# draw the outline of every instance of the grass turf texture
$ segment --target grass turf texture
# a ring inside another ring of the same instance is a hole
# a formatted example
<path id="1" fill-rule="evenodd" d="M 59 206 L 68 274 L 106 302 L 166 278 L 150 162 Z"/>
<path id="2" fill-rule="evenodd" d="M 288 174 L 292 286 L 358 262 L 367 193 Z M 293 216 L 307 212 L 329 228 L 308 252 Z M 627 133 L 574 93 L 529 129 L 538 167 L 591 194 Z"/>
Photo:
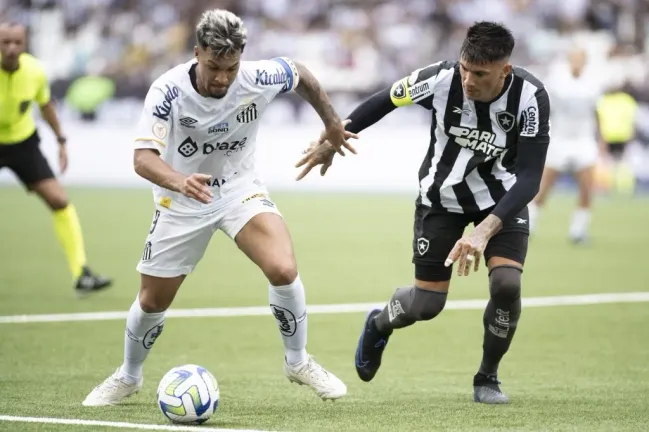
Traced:
<path id="1" fill-rule="evenodd" d="M 88 392 L 121 363 L 124 321 L 35 324 L 0 324 L 0 414 L 168 424 L 155 405 L 155 389 L 160 378 L 170 368 L 187 362 L 206 366 L 221 384 L 222 404 L 207 427 L 293 430 L 645 430 L 649 422 L 649 346 L 645 335 L 649 322 L 647 303 L 524 309 L 514 342 L 500 369 L 503 388 L 513 400 L 509 406 L 479 406 L 471 401 L 471 380 L 481 356 L 482 323 L 480 311 L 446 311 L 434 321 L 398 331 L 391 340 L 382 368 L 373 383 L 364 384 L 355 376 L 353 357 L 364 314 L 312 315 L 309 319 L 309 352 L 348 384 L 349 396 L 335 403 L 324 403 L 304 387 L 292 386 L 282 375 L 282 342 L 272 317 L 169 319 L 145 366 L 145 388 L 121 407 L 89 409 L 79 405 Z M 39 201 L 16 188 L 0 189 L 0 200 L 6 205 L 0 230 L 0 315 L 118 310 L 126 311 L 135 297 L 139 279 L 135 270 L 153 213 L 149 190 L 70 190 L 84 229 L 90 263 L 93 267 L 116 278 L 116 285 L 105 293 L 81 301 L 74 298 L 72 282 L 52 230 L 51 217 Z M 412 283 L 411 244 L 413 198 L 398 196 L 274 194 L 274 199 L 286 217 L 293 236 L 309 304 L 387 301 L 395 287 Z M 543 213 L 538 232 L 531 241 L 522 289 L 525 297 L 647 290 L 649 272 L 642 262 L 649 236 L 643 229 L 649 209 L 649 200 L 597 200 L 593 221 L 591 246 L 574 247 L 566 239 L 573 198 L 555 197 Z M 200 265 L 181 289 L 173 308 L 254 306 L 267 304 L 267 289 L 262 274 L 219 232 Z M 453 280 L 450 299 L 487 298 L 486 269 L 481 267 L 479 274 Z M 0 430 L 88 430 L 92 428 L 0 422 Z"/>

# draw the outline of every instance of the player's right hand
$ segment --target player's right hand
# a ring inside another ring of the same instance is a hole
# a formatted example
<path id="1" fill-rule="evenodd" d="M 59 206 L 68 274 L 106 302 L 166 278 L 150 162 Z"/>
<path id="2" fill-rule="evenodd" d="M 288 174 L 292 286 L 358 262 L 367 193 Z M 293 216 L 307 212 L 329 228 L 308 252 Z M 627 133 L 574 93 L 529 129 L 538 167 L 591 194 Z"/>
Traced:
<path id="1" fill-rule="evenodd" d="M 180 191 L 183 195 L 196 200 L 202 203 L 207 204 L 211 202 L 213 195 L 212 191 L 208 185 L 211 183 L 212 177 L 211 175 L 196 173 L 184 179 Z"/>

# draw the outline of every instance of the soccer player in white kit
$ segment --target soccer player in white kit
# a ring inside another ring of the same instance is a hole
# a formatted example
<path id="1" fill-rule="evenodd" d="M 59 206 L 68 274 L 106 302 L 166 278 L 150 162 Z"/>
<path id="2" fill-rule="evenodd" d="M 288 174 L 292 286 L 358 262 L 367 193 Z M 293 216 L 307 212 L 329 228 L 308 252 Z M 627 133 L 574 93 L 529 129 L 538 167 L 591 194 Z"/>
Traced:
<path id="1" fill-rule="evenodd" d="M 560 64 L 545 81 L 553 103 L 552 128 L 552 139 L 548 150 L 545 168 L 539 192 L 529 207 L 530 217 L 530 231 L 536 227 L 540 209 L 544 204 L 551 189 L 558 176 L 565 172 L 571 172 L 577 181 L 579 189 L 578 207 L 574 212 L 569 230 L 569 237 L 575 244 L 587 240 L 590 219 L 595 167 L 602 147 L 597 119 L 596 104 L 604 89 L 602 80 L 593 69 L 587 67 L 587 55 L 583 49 L 573 48 L 569 53 L 568 62 Z"/>
<path id="2" fill-rule="evenodd" d="M 284 57 L 261 61 L 240 61 L 247 40 L 246 31 L 240 18 L 225 10 L 212 10 L 204 13 L 197 27 L 195 58 L 166 72 L 151 85 L 138 126 L 134 164 L 136 173 L 152 182 L 156 210 L 137 269 L 141 274 L 141 288 L 129 311 L 126 326 L 124 362 L 116 371 L 90 393 L 83 402 L 85 406 L 115 405 L 142 388 L 142 365 L 164 326 L 165 313 L 186 276 L 195 268 L 216 230 L 222 230 L 263 271 L 269 282 L 270 308 L 277 321 L 285 349 L 284 371 L 290 381 L 309 386 L 323 399 L 338 399 L 346 394 L 346 386 L 339 378 L 324 369 L 306 352 L 307 318 L 304 288 L 297 269 L 290 235 L 279 210 L 269 197 L 267 189 L 255 170 L 254 153 L 260 118 L 270 102 L 279 94 L 294 90 L 314 107 L 325 124 L 328 137 L 344 155 L 343 147 L 356 152 L 346 140 L 357 136 L 344 130 L 344 126 L 318 82 L 304 66 Z"/>

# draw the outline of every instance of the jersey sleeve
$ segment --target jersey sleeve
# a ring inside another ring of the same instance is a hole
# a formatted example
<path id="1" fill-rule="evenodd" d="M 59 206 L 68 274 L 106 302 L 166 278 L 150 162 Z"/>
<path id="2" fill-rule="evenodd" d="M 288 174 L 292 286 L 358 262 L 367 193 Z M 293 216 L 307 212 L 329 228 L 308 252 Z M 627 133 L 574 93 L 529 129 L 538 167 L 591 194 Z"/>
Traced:
<path id="1" fill-rule="evenodd" d="M 300 77 L 296 66 L 292 60 L 286 57 L 278 57 L 272 59 L 255 62 L 255 69 L 251 71 L 250 77 L 254 85 L 263 89 L 269 100 L 273 99 L 277 95 L 289 92 L 295 89 L 299 83 Z"/>
<path id="2" fill-rule="evenodd" d="M 536 89 L 530 98 L 523 104 L 519 121 L 519 137 L 522 139 L 535 141 L 548 144 L 550 140 L 550 101 L 548 93 L 545 88 L 541 87 Z"/>
<path id="3" fill-rule="evenodd" d="M 354 133 L 358 133 L 374 124 L 399 107 L 417 104 L 431 110 L 433 109 L 433 98 L 437 81 L 442 70 L 448 70 L 453 68 L 453 62 L 443 61 L 415 70 L 408 76 L 397 81 L 390 86 L 378 91 L 362 103 L 347 117 L 351 122 L 346 126 L 346 130 Z"/>
<path id="4" fill-rule="evenodd" d="M 135 146 L 136 149 L 153 149 L 161 152 L 168 144 L 168 140 L 173 128 L 174 118 L 173 109 L 172 105 L 179 94 L 178 88 L 167 84 L 164 89 L 154 84 L 149 90 L 145 99 L 143 109 L 136 129 Z"/>
<path id="5" fill-rule="evenodd" d="M 441 70 L 450 69 L 449 62 L 441 61 L 413 71 L 410 75 L 399 80 L 392 84 L 390 91 L 390 99 L 395 107 L 401 107 L 416 104 L 432 110 L 432 102 L 435 89 L 435 84 Z"/>
<path id="6" fill-rule="evenodd" d="M 522 106 L 519 127 L 519 138 L 517 148 L 516 164 L 514 168 L 517 177 L 516 182 L 506 193 L 491 212 L 503 221 L 510 219 L 517 214 L 534 199 L 539 190 L 550 140 L 550 103 L 548 94 L 544 87 L 534 87 L 529 90 L 531 96 Z"/>
<path id="7" fill-rule="evenodd" d="M 37 104 L 42 107 L 50 102 L 51 94 L 48 77 L 43 68 L 39 67 L 38 73 L 37 84 L 38 88 L 34 99 Z"/>

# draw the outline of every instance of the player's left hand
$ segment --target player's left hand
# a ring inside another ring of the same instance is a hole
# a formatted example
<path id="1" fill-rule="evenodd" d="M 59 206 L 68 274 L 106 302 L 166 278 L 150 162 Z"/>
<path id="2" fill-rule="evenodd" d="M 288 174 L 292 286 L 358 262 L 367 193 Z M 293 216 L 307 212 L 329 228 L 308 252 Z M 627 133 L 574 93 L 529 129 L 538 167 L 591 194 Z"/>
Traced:
<path id="1" fill-rule="evenodd" d="M 351 122 L 351 120 L 347 119 L 341 122 L 336 122 L 329 125 L 326 128 L 322 133 L 318 141 L 319 143 L 323 143 L 328 140 L 333 149 L 342 156 L 346 156 L 343 150 L 343 147 L 347 149 L 353 154 L 357 154 L 356 150 L 347 140 L 351 138 L 357 139 L 358 135 L 345 130 L 345 126 Z"/>
<path id="2" fill-rule="evenodd" d="M 324 130 L 321 134 L 318 140 L 311 143 L 309 147 L 303 152 L 306 155 L 294 166 L 298 167 L 306 165 L 303 170 L 296 179 L 298 181 L 305 177 L 315 166 L 322 165 L 320 172 L 323 177 L 333 161 L 333 158 L 336 152 L 334 145 L 328 140 L 328 131 Z M 359 135 L 345 130 L 344 127 L 352 121 L 347 119 L 340 123 L 345 139 L 358 139 Z M 352 150 L 355 155 L 356 150 L 349 146 Z"/>
<path id="3" fill-rule="evenodd" d="M 296 179 L 298 181 L 305 177 L 311 170 L 313 168 L 318 165 L 322 165 L 320 172 L 323 177 L 331 165 L 336 152 L 335 150 L 329 141 L 319 142 L 321 141 L 315 141 L 310 144 L 309 148 L 304 151 L 305 155 L 296 165 L 297 168 L 306 164 L 305 168 L 301 172 Z"/>
<path id="4" fill-rule="evenodd" d="M 62 145 L 60 146 L 59 147 L 59 166 L 61 174 L 62 174 L 67 170 L 68 164 L 68 158 L 66 146 Z"/>
<path id="5" fill-rule="evenodd" d="M 458 276 L 467 276 L 470 272 L 472 262 L 476 273 L 479 269 L 480 261 L 481 256 L 485 249 L 489 239 L 477 230 L 459 239 L 445 261 L 445 266 L 447 267 L 458 261 Z"/>

